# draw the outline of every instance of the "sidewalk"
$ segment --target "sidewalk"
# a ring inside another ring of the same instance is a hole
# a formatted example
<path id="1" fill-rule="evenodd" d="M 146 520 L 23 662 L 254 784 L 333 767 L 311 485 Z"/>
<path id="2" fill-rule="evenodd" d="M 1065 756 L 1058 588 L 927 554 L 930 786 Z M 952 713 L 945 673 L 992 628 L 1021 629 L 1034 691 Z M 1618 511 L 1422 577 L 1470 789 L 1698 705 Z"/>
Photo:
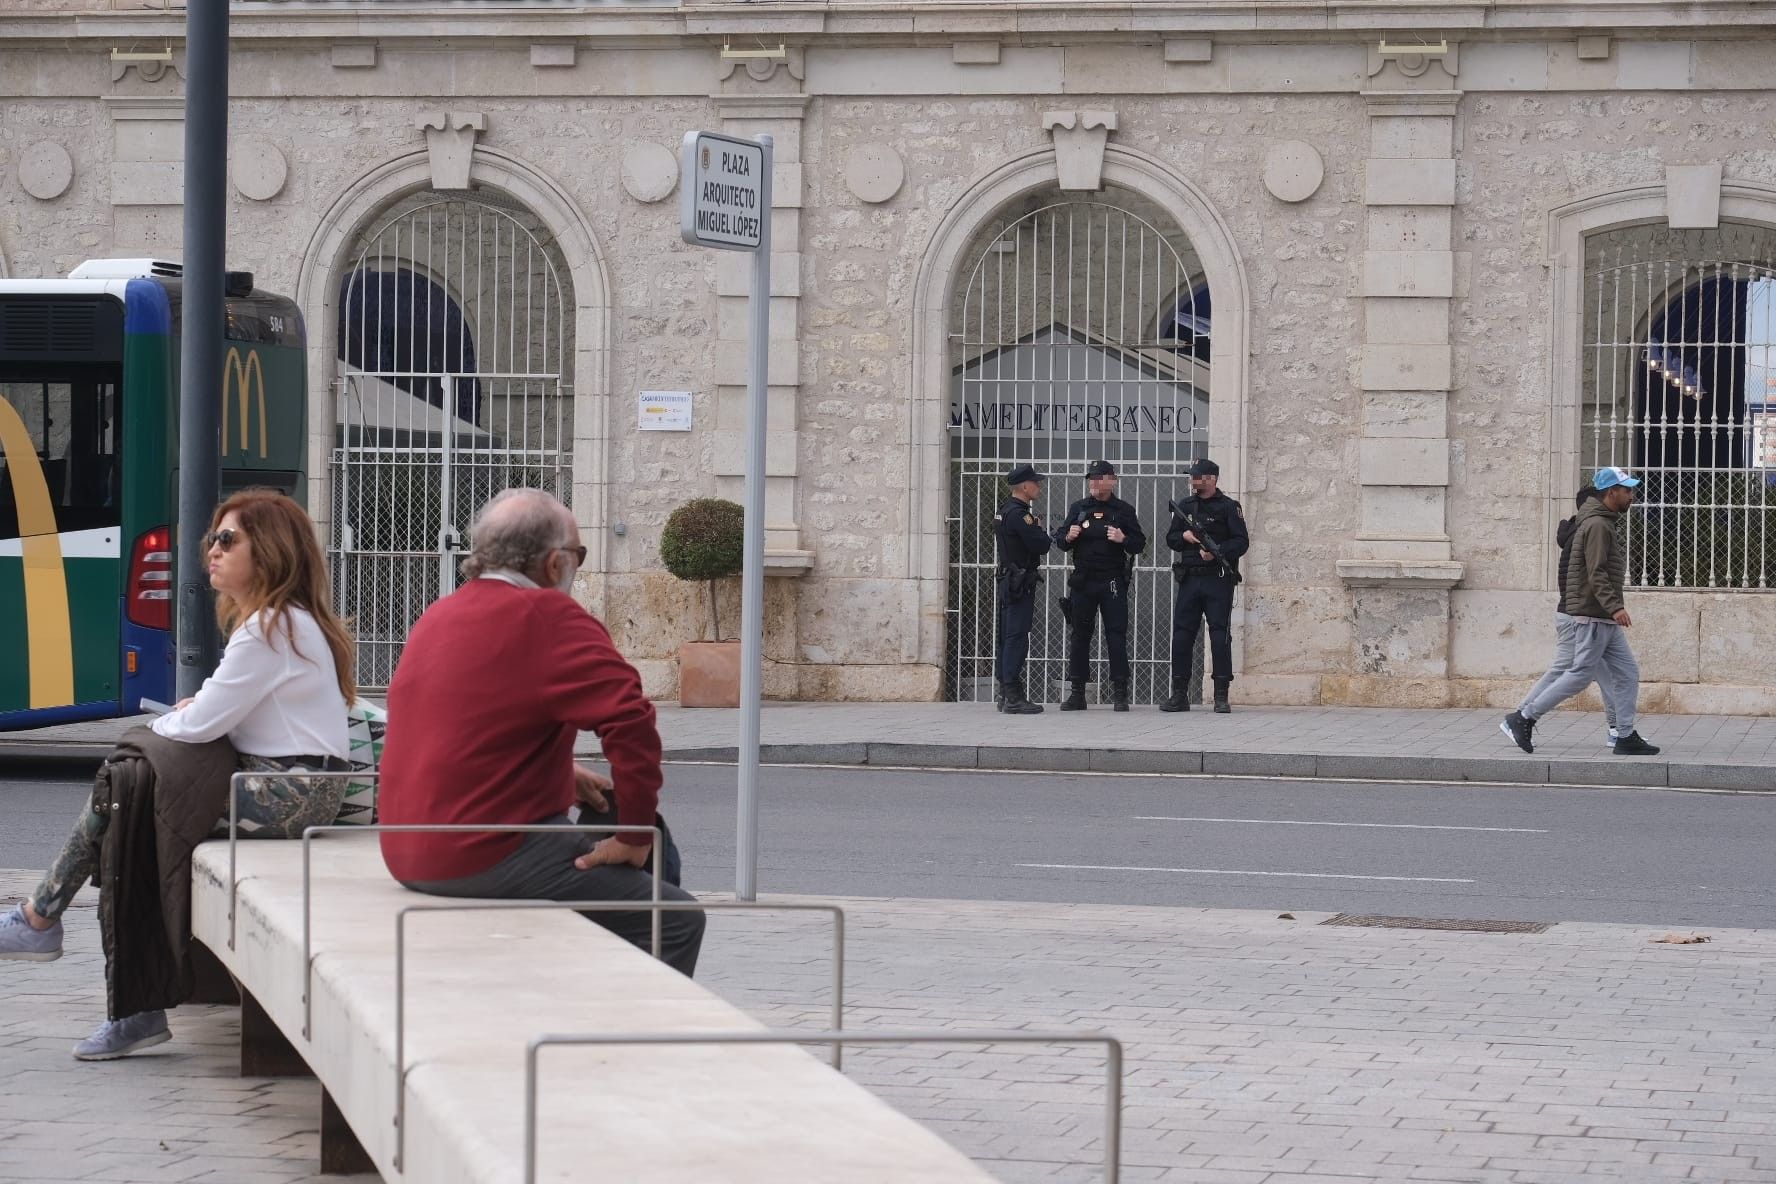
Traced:
<path id="1" fill-rule="evenodd" d="M 1535 755 L 1522 754 L 1500 730 L 1497 710 L 1243 707 L 1222 717 L 1200 708 L 1171 716 L 1146 707 L 1120 715 L 1098 705 L 1083 713 L 1006 716 L 983 704 L 772 703 L 763 707 L 762 758 L 765 762 L 1054 771 L 1082 771 L 1637 786 L 1776 792 L 1776 718 L 1685 715 L 1641 718 L 1640 731 L 1664 751 L 1652 758 L 1617 758 L 1604 746 L 1604 722 L 1599 714 L 1559 711 L 1539 723 Z M 661 705 L 658 717 L 667 755 L 678 760 L 735 760 L 740 712 Z M 108 721 L 0 734 L 0 762 L 36 759 L 98 761 L 132 721 Z M 596 753 L 596 738 L 582 737 L 581 752 Z"/>
<path id="2" fill-rule="evenodd" d="M 0 1184 L 44 1184 L 49 1181 L 111 1181 L 123 1184 L 376 1184 L 377 1175 L 322 1175 L 319 1170 L 320 1088 L 312 1078 L 244 1078 L 238 1075 L 238 1008 L 189 1005 L 170 1014 L 175 1041 L 144 1055 L 106 1064 L 83 1064 L 69 1056 L 72 1045 L 90 1033 L 105 1016 L 105 972 L 96 913 L 97 891 L 87 887 L 69 912 L 65 957 L 53 963 L 0 962 L 0 996 L 8 1001 L 0 1026 Z M 37 884 L 41 870 L 0 870 L 0 900 L 5 906 Z"/>
<path id="3" fill-rule="evenodd" d="M 1541 933 L 1499 934 L 1321 926 L 1327 914 L 973 901 L 821 898 L 847 910 L 847 1029 L 1065 1029 L 1105 1031 L 1125 1042 L 1124 1181 L 1128 1184 L 1563 1184 L 1592 1180 L 1752 1182 L 1776 1178 L 1776 1049 L 1767 1018 L 1776 983 L 1776 931 L 1705 929 L 1707 945 L 1649 944 L 1664 931 L 1647 926 L 1558 923 Z M 187 1007 L 174 1014 L 175 1042 L 114 1065 L 81 1065 L 67 1055 L 103 1011 L 103 974 L 89 889 L 69 930 L 70 956 L 50 965 L 0 963 L 0 993 L 20 1003 L 0 1018 L 0 1142 L 0 1184 L 77 1180 L 219 1184 L 320 1184 L 315 1158 L 319 1095 L 314 1082 L 235 1077 L 232 1008 Z M 956 1144 L 1006 1184 L 1094 1184 L 1101 1179 L 1103 1062 L 1094 1047 L 956 1046 L 848 1049 L 846 1073 Z M 769 1026 L 826 1027 L 831 933 L 824 919 L 712 914 L 697 978 Z M 0 896 L 26 889 L 37 872 L 0 872 Z"/>

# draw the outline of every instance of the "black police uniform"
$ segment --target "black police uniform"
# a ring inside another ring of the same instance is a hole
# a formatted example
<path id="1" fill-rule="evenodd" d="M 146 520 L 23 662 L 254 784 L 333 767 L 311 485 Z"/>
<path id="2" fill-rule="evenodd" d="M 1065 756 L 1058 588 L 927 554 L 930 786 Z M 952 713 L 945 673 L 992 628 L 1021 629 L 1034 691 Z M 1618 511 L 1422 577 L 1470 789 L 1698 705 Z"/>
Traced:
<path id="1" fill-rule="evenodd" d="M 1205 535 L 1217 543 L 1226 562 L 1202 559 L 1200 546 L 1181 537 L 1193 527 L 1185 516 L 1173 514 L 1166 539 L 1168 547 L 1179 553 L 1173 567 L 1177 584 L 1172 627 L 1171 660 L 1172 689 L 1180 695 L 1188 685 L 1193 652 L 1203 617 L 1207 618 L 1213 682 L 1219 690 L 1233 681 L 1230 628 L 1235 586 L 1239 579 L 1237 561 L 1249 548 L 1249 534 L 1239 503 L 1218 490 L 1211 497 L 1180 500 L 1178 506 L 1193 515 Z"/>
<path id="2" fill-rule="evenodd" d="M 999 509 L 995 529 L 998 547 L 997 592 L 1000 615 L 1000 636 L 996 657 L 996 676 L 1001 686 L 1021 688 L 1033 620 L 1041 557 L 1049 552 L 1053 543 L 1027 502 L 1012 495 Z"/>
<path id="3" fill-rule="evenodd" d="M 1098 615 L 1102 615 L 1112 683 L 1126 690 L 1132 677 L 1127 644 L 1129 573 L 1132 558 L 1143 552 L 1148 541 L 1132 505 L 1114 496 L 1102 502 L 1089 495 L 1073 503 L 1052 536 L 1057 547 L 1073 554 L 1073 570 L 1068 581 L 1070 602 L 1069 627 L 1068 680 L 1080 688 L 1090 679 L 1090 650 Z M 1121 544 L 1110 542 L 1107 532 L 1111 526 L 1122 530 L 1126 537 Z M 1067 542 L 1067 531 L 1076 524 L 1085 528 L 1075 540 Z"/>

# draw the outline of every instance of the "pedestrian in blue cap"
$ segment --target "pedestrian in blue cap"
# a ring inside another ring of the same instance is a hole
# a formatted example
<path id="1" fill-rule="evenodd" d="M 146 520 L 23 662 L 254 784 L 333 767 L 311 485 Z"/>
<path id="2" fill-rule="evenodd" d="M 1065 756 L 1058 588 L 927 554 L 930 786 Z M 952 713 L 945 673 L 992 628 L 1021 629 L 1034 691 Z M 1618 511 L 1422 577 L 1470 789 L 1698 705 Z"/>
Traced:
<path id="1" fill-rule="evenodd" d="M 1607 680 L 1615 693 L 1616 725 L 1620 734 L 1612 751 L 1620 756 L 1654 755 L 1661 750 L 1643 739 L 1635 727 L 1640 672 L 1625 632 L 1633 623 L 1625 605 L 1626 551 L 1621 518 L 1632 504 L 1641 481 L 1618 466 L 1598 469 L 1592 483 L 1599 496 L 1581 509 L 1565 564 L 1562 610 L 1574 619 L 1572 665 L 1522 707 L 1506 716 L 1499 727 L 1526 752 L 1533 752 L 1533 729 L 1540 718 L 1596 681 Z"/>

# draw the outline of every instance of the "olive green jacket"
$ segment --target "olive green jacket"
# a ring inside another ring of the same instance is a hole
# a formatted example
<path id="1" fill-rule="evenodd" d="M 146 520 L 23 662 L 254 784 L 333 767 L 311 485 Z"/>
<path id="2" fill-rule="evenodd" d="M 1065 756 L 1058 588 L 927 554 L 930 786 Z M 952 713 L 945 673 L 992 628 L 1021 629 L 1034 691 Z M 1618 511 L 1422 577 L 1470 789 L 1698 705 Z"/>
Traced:
<path id="1" fill-rule="evenodd" d="M 1609 619 L 1625 608 L 1624 592 L 1626 575 L 1625 543 L 1619 529 L 1621 515 L 1608 509 L 1600 501 L 1589 501 L 1577 516 L 1577 526 L 1566 561 L 1562 611 L 1571 616 Z"/>

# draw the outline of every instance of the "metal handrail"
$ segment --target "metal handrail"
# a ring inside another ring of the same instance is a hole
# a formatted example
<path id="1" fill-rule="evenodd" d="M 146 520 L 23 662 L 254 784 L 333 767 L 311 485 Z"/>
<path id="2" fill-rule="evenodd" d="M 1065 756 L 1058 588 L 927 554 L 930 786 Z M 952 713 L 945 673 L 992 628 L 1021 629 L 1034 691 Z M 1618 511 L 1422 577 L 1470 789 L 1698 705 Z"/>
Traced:
<path id="1" fill-rule="evenodd" d="M 524 1184 L 535 1184 L 537 1173 L 537 1124 L 538 1065 L 540 1049 L 549 1046 L 681 1045 L 714 1044 L 815 1044 L 1041 1043 L 1052 1044 L 1103 1044 L 1106 1048 L 1106 1110 L 1104 1184 L 1118 1184 L 1120 1169 L 1123 1049 L 1120 1040 L 1102 1033 L 1058 1033 L 1019 1031 L 949 1031 L 935 1030 L 855 1033 L 840 1032 L 804 1033 L 781 1031 L 755 1031 L 724 1033 L 653 1033 L 539 1036 L 531 1040 L 526 1052 Z"/>
<path id="2" fill-rule="evenodd" d="M 336 824 L 305 828 L 303 838 L 303 952 L 305 971 L 303 1037 L 312 1041 L 312 977 L 314 956 L 311 952 L 311 840 L 317 834 L 336 832 L 363 833 L 539 833 L 569 832 L 607 834 L 645 832 L 651 834 L 654 847 L 651 902 L 627 902 L 631 911 L 645 911 L 648 905 L 659 906 L 667 902 L 661 901 L 662 828 L 655 826 L 599 824 L 564 824 L 532 823 L 491 825 L 469 824 Z M 657 960 L 661 953 L 661 920 L 659 911 L 652 914 L 651 953 Z"/>
<path id="3" fill-rule="evenodd" d="M 405 980 L 406 922 L 409 914 L 418 912 L 523 911 L 544 909 L 615 913 L 653 910 L 656 922 L 662 912 L 718 910 L 722 911 L 825 912 L 833 917 L 834 929 L 832 995 L 832 1026 L 835 1031 L 843 1031 L 845 916 L 842 908 L 835 905 L 741 901 L 674 901 L 638 902 L 602 900 L 570 902 L 548 901 L 482 901 L 408 905 L 397 912 L 396 933 L 396 1007 L 395 1052 L 397 1073 L 395 1119 L 397 1138 L 393 1166 L 401 1171 L 404 1154 L 406 1081 L 409 1070 L 405 1058 Z M 833 1068 L 841 1068 L 841 1048 L 839 1042 L 832 1042 Z"/>

